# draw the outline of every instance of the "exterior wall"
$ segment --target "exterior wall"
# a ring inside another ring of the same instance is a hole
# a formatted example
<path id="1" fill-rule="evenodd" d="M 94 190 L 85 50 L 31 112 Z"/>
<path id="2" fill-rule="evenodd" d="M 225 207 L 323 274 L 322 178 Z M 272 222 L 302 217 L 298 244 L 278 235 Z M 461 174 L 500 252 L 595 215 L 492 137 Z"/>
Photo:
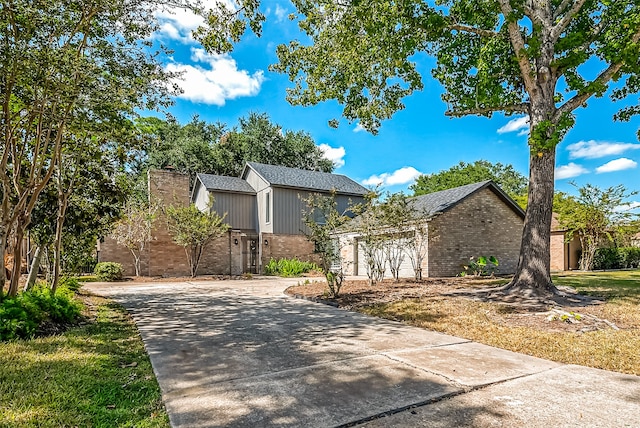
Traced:
<path id="1" fill-rule="evenodd" d="M 224 216 L 224 221 L 231 226 L 232 229 L 256 230 L 257 228 L 256 196 L 249 194 L 222 192 L 211 192 L 214 198 L 214 203 L 212 209 L 219 215 Z"/>
<path id="2" fill-rule="evenodd" d="M 566 252 L 565 236 L 564 232 L 560 231 L 556 232 L 552 231 L 551 233 L 550 248 L 550 267 L 551 271 L 563 271 L 567 269 L 567 258 L 568 254 Z"/>
<path id="3" fill-rule="evenodd" d="M 429 253 L 428 276 L 433 277 L 455 276 L 462 271 L 462 266 L 468 262 L 470 257 L 487 256 L 498 257 L 500 274 L 507 274 L 515 272 L 518 260 L 524 220 L 487 187 L 469 197 L 431 221 L 429 231 Z"/>
<path id="4" fill-rule="evenodd" d="M 99 243 L 98 261 L 101 262 L 106 261 L 120 263 L 123 268 L 123 274 L 126 276 L 134 276 L 135 274 L 134 258 L 129 249 L 123 246 L 117 244 L 116 240 L 110 236 L 106 236 L 103 242 Z M 141 275 L 146 275 L 149 269 L 149 261 L 148 242 L 140 257 L 140 271 Z"/>
<path id="5" fill-rule="evenodd" d="M 288 258 L 296 258 L 303 261 L 311 261 L 315 263 L 319 262 L 318 255 L 314 253 L 314 245 L 303 235 L 291 235 L 262 233 L 260 238 L 261 254 L 261 266 L 267 264 L 271 259 Z"/>
<path id="6" fill-rule="evenodd" d="M 152 239 L 149 245 L 149 261 L 148 276 L 186 276 L 191 274 L 184 248 L 174 243 L 166 228 L 166 218 L 159 209 L 152 232 Z M 174 172 L 163 170 L 151 170 L 149 174 L 149 194 L 164 207 L 171 205 L 188 205 L 190 201 L 189 192 L 189 176 Z"/>
<path id="7" fill-rule="evenodd" d="M 205 187 L 201 183 L 199 180 L 196 180 L 194 192 L 193 202 L 198 209 L 203 212 L 207 209 L 210 200 L 209 193 Z"/>

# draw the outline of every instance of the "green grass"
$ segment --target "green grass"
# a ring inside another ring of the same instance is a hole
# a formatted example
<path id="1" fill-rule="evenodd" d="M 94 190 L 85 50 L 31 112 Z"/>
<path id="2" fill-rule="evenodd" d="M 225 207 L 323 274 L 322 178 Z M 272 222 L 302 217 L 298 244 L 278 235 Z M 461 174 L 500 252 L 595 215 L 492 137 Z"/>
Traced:
<path id="1" fill-rule="evenodd" d="M 481 302 L 447 296 L 429 296 L 418 299 L 399 299 L 393 302 L 367 306 L 358 310 L 371 315 L 401 321 L 417 326 L 461 337 L 482 343 L 563 363 L 581 365 L 632 374 L 640 375 L 640 288 L 640 270 L 628 271 L 585 273 L 575 272 L 554 276 L 555 284 L 574 287 L 580 293 L 599 297 L 605 300 L 604 304 L 574 309 L 581 313 L 588 313 L 616 324 L 621 330 L 606 329 L 586 332 L 564 331 L 556 329 L 558 325 L 546 322 L 543 315 L 535 324 L 533 315 L 525 313 L 519 322 L 515 322 L 519 314 L 511 313 L 501 303 Z"/>
<path id="2" fill-rule="evenodd" d="M 97 317 L 95 321 L 68 331 L 62 335 L 0 344 L 0 427 L 169 427 L 168 418 L 162 404 L 160 391 L 142 342 L 134 325 L 124 310 L 115 304 L 103 299 L 91 297 L 91 301 L 96 305 Z"/>

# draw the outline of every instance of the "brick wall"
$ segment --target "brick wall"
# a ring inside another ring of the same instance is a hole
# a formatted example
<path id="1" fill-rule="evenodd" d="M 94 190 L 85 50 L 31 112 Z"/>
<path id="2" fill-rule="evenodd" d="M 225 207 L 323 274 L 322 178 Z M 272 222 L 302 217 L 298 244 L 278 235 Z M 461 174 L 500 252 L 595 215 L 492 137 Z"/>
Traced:
<path id="1" fill-rule="evenodd" d="M 314 245 L 303 235 L 297 235 L 271 234 L 263 233 L 261 236 L 261 245 L 262 249 L 261 260 L 262 266 L 268 263 L 271 258 L 277 259 L 282 258 L 296 258 L 303 261 L 310 261 L 315 263 L 319 263 L 318 255 L 314 253 Z M 268 242 L 265 246 L 265 241 Z"/>
<path id="2" fill-rule="evenodd" d="M 565 237 L 564 232 L 560 231 L 551 231 L 550 248 L 550 267 L 551 271 L 564 271 L 566 268 L 567 255 L 565 251 L 566 250 Z"/>
<path id="3" fill-rule="evenodd" d="M 100 242 L 98 260 L 99 262 L 106 261 L 120 263 L 123 268 L 123 272 L 125 276 L 134 276 L 135 274 L 134 258 L 129 249 L 120 245 L 110 236 L 106 236 L 101 244 Z M 141 275 L 146 275 L 148 271 L 148 243 L 140 257 L 140 271 Z"/>
<path id="4" fill-rule="evenodd" d="M 518 261 L 523 225 L 523 220 L 494 193 L 489 189 L 482 189 L 431 221 L 429 227 L 429 238 L 428 275 L 432 277 L 454 276 L 462 271 L 462 265 L 468 262 L 470 257 L 487 256 L 493 255 L 499 259 L 499 273 L 505 274 L 514 273 Z"/>

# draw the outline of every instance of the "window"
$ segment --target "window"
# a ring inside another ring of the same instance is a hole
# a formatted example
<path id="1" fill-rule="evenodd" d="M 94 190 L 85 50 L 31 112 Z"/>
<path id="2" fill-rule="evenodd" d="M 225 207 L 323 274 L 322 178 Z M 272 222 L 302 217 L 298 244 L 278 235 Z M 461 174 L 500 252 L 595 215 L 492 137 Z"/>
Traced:
<path id="1" fill-rule="evenodd" d="M 270 191 L 265 194 L 265 222 L 270 224 L 271 210 Z"/>

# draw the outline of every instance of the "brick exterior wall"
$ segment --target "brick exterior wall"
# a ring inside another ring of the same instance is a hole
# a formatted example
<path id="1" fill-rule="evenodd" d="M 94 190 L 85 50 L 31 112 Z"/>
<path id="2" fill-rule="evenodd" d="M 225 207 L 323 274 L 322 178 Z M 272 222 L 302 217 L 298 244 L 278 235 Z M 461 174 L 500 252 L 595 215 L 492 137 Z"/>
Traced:
<path id="1" fill-rule="evenodd" d="M 125 276 L 134 276 L 135 274 L 134 258 L 129 249 L 123 246 L 118 245 L 114 238 L 110 236 L 106 236 L 103 242 L 100 242 L 99 247 L 98 262 L 106 261 L 120 263 L 123 268 L 123 272 Z M 149 260 L 148 243 L 140 257 L 140 271 L 141 275 L 147 275 L 149 268 Z"/>
<path id="2" fill-rule="evenodd" d="M 550 248 L 550 267 L 551 271 L 564 271 L 567 266 L 567 259 L 565 239 L 565 233 L 561 231 L 551 231 Z"/>
<path id="3" fill-rule="evenodd" d="M 461 272 L 463 264 L 467 263 L 470 257 L 487 256 L 496 256 L 499 262 L 499 274 L 514 274 L 519 255 L 523 225 L 523 220 L 493 192 L 486 188 L 469 197 L 431 221 L 429 227 L 428 277 L 441 277 L 454 276 Z"/>
<path id="4" fill-rule="evenodd" d="M 310 261 L 315 263 L 319 263 L 319 258 L 314 252 L 314 245 L 303 235 L 295 235 L 273 234 L 263 233 L 260 240 L 262 248 L 261 261 L 262 266 L 268 263 L 272 258 L 276 259 L 283 258 L 296 258 L 303 261 Z M 265 241 L 269 243 L 266 246 Z"/>

